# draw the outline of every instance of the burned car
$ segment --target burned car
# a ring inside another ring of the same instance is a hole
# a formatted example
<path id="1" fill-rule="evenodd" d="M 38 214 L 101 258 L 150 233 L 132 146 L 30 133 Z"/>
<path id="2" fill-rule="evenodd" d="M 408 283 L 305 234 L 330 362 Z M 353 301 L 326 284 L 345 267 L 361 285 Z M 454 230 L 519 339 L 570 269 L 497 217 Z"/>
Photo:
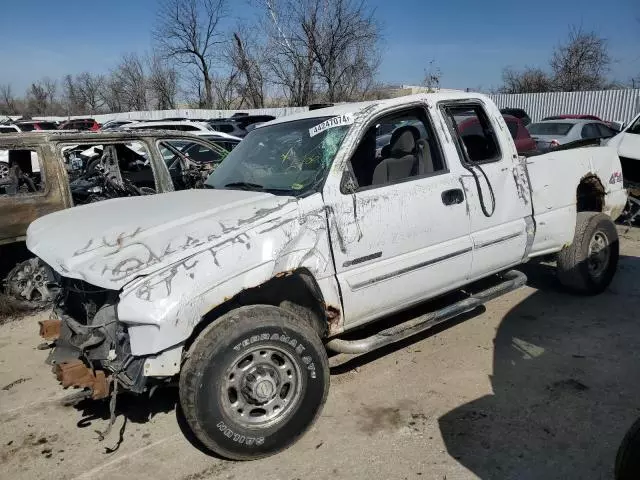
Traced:
<path id="1" fill-rule="evenodd" d="M 28 225 L 37 218 L 62 209 L 114 198 L 136 196 L 202 187 L 207 176 L 229 152 L 217 144 L 186 133 L 170 131 L 144 132 L 72 133 L 28 133 L 1 136 L 0 145 L 0 257 L 4 257 L 2 274 L 8 273 L 5 280 L 5 293 L 26 301 L 45 302 L 52 300 L 55 290 L 52 286 L 54 278 L 48 267 L 35 258 L 28 258 L 23 243 Z"/>

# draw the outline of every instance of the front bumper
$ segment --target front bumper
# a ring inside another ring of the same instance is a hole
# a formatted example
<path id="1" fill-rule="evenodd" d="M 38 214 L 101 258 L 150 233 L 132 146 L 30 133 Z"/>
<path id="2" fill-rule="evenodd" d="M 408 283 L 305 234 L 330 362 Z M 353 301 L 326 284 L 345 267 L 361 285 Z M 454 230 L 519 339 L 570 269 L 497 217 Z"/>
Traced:
<path id="1" fill-rule="evenodd" d="M 126 326 L 118 321 L 116 308 L 118 296 L 117 292 L 98 289 L 84 284 L 77 287 L 84 282 L 74 281 L 74 287 L 67 281 L 54 308 L 57 319 L 41 322 L 40 333 L 45 340 L 53 341 L 53 347 L 46 362 L 53 366 L 54 373 L 65 388 L 71 387 L 89 389 L 93 399 L 108 397 L 113 382 L 118 381 L 118 388 L 140 394 L 145 390 L 146 378 L 143 374 L 144 357 L 136 357 L 131 354 L 129 338 Z"/>

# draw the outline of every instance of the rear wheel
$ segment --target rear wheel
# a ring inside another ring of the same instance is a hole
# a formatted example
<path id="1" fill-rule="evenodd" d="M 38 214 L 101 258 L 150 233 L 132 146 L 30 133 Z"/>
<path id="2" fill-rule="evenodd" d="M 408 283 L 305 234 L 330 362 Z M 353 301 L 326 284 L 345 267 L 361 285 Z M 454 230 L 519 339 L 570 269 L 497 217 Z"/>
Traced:
<path id="1" fill-rule="evenodd" d="M 615 480 L 634 480 L 640 478 L 640 418 L 632 426 L 626 434 L 618 450 L 615 465 Z"/>
<path id="2" fill-rule="evenodd" d="M 589 294 L 598 294 L 605 290 L 611 282 L 616 271 L 619 257 L 619 242 L 616 228 L 610 217 L 602 213 L 590 212 L 578 212 L 577 217 L 576 228 L 572 244 L 561 251 L 558 256 L 557 267 L 559 280 L 568 288 L 578 293 Z"/>
<path id="3" fill-rule="evenodd" d="M 180 401 L 187 423 L 202 443 L 214 452 L 225 457 L 238 460 L 256 459 L 274 454 L 290 446 L 313 424 L 326 400 L 329 384 L 329 373 L 327 355 L 321 340 L 311 326 L 290 312 L 274 306 L 257 305 L 239 308 L 226 314 L 204 330 L 191 347 L 180 376 Z"/>

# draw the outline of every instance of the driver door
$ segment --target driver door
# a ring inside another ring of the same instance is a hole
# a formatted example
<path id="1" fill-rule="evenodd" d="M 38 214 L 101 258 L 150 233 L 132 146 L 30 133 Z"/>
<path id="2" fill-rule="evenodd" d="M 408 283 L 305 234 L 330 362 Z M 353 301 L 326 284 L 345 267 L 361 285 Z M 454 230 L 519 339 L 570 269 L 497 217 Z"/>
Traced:
<path id="1" fill-rule="evenodd" d="M 363 129 L 359 145 L 342 170 L 343 179 L 332 174 L 327 181 L 323 194 L 327 206 L 330 235 L 338 281 L 342 294 L 347 328 L 407 307 L 466 283 L 471 267 L 472 251 L 467 203 L 460 181 L 460 165 L 446 163 L 445 158 L 457 158 L 455 151 L 445 153 L 452 146 L 440 144 L 426 109 L 421 107 L 405 109 L 378 118 Z M 402 165 L 410 166 L 415 156 L 415 168 L 409 168 L 402 172 Z M 393 125 L 390 136 L 387 127 Z M 390 145 L 381 145 L 388 140 Z"/>

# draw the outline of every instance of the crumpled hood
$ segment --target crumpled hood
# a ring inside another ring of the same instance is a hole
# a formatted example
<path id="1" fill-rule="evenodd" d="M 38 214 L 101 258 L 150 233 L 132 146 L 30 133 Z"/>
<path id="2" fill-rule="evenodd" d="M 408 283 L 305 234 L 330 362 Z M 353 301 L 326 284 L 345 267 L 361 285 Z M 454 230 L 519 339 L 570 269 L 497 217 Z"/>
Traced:
<path id="1" fill-rule="evenodd" d="M 295 198 L 256 192 L 211 189 L 207 190 L 189 190 L 155 195 L 114 199 L 52 213 L 33 222 L 27 230 L 27 247 L 63 276 L 84 280 L 91 284 L 105 288 L 119 289 L 135 278 L 164 267 L 205 249 L 223 245 L 228 237 L 237 242 L 241 233 L 259 225 L 279 220 L 297 210 Z"/>

